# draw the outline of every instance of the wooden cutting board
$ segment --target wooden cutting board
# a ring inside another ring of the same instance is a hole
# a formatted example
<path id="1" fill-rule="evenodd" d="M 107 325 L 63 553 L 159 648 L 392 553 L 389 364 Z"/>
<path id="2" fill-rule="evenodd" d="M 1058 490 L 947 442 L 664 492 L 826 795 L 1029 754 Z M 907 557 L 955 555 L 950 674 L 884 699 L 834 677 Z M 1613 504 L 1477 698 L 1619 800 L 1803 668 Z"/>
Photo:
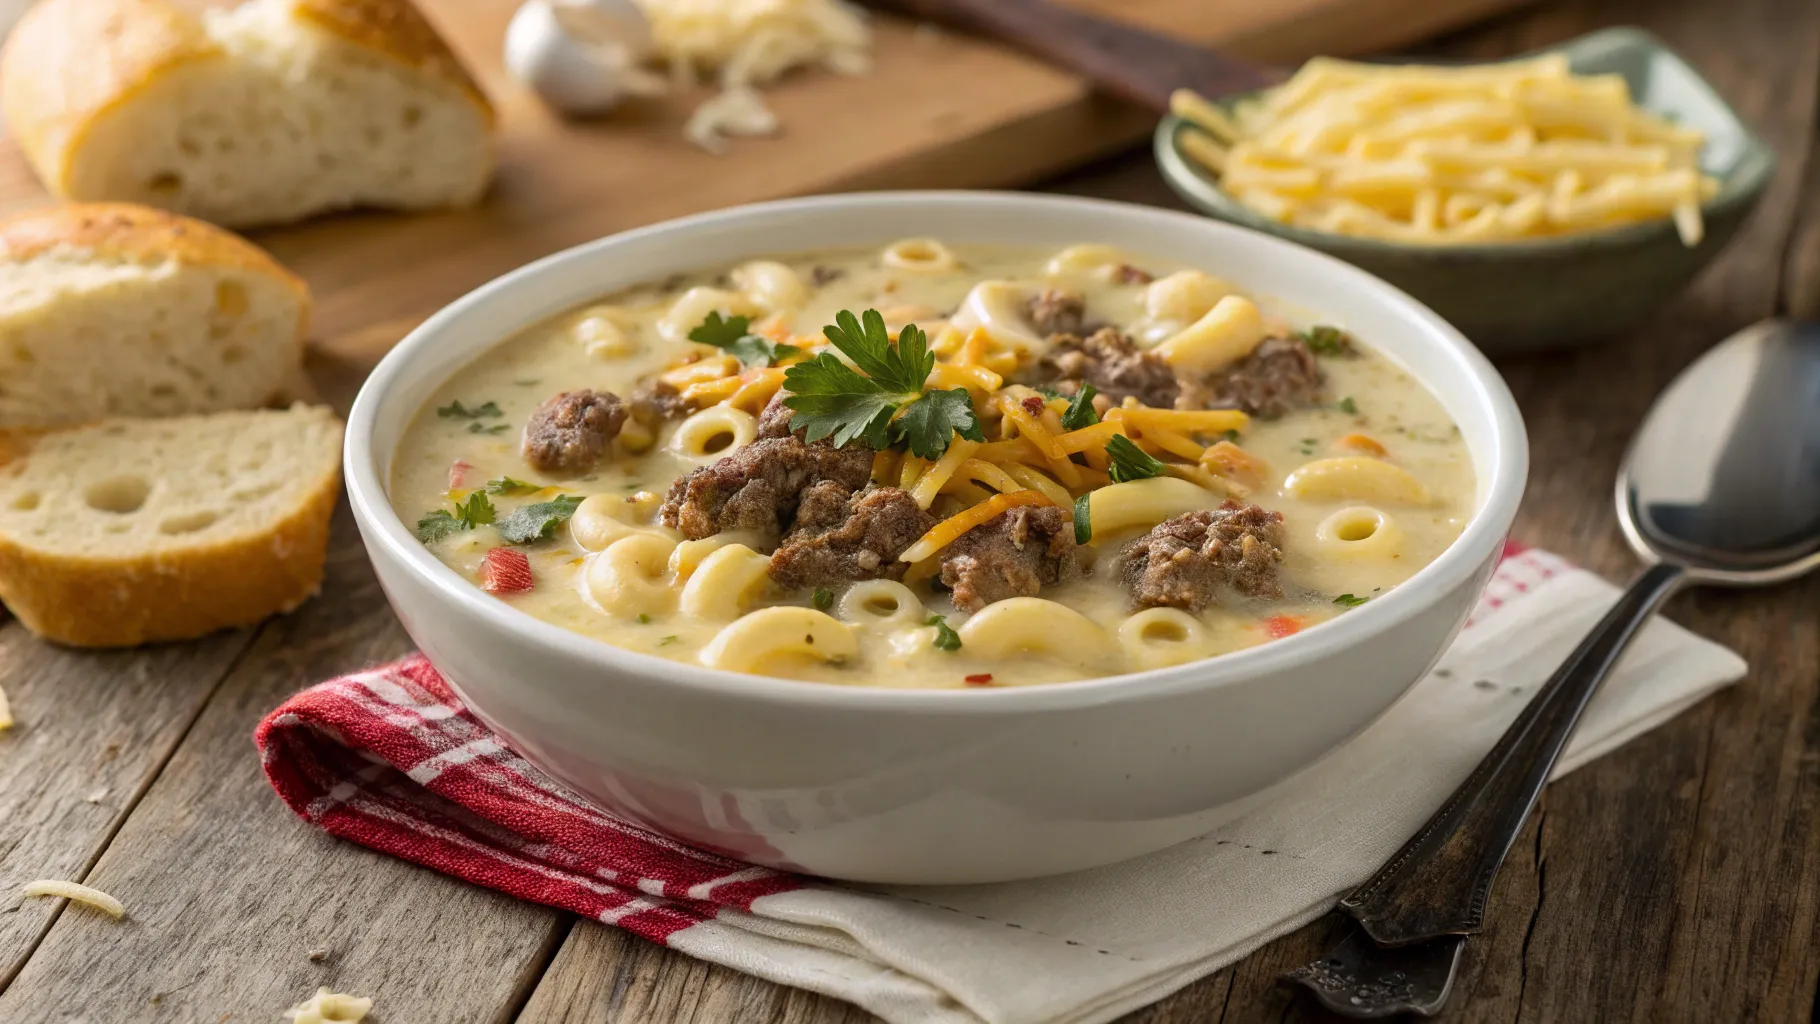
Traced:
<path id="1" fill-rule="evenodd" d="M 704 153 L 681 140 L 679 126 L 703 93 L 630 106 L 602 119 L 565 123 L 503 73 L 499 42 L 514 6 L 510 0 L 419 0 L 471 66 L 499 108 L 501 164 L 486 202 L 470 211 L 414 216 L 347 214 L 253 236 L 308 279 L 318 302 L 313 331 L 318 380 L 328 397 L 343 407 L 377 358 L 425 316 L 474 287 L 531 259 L 623 229 L 696 211 L 813 192 L 902 187 L 1004 187 L 1026 183 L 1135 141 L 1150 130 L 1153 116 L 1094 95 L 1084 81 L 991 43 L 880 17 L 875 34 L 875 72 L 855 79 L 812 71 L 795 74 L 768 94 L 785 127 L 777 138 L 736 140 L 722 157 Z M 1504 0 L 1068 0 L 1085 9 L 1262 59 L 1293 63 L 1316 53 L 1359 53 L 1401 46 L 1522 2 Z M 50 202 L 9 138 L 0 142 L 0 214 Z M 16 0 L 0 0 L 0 11 L 23 8 Z"/>

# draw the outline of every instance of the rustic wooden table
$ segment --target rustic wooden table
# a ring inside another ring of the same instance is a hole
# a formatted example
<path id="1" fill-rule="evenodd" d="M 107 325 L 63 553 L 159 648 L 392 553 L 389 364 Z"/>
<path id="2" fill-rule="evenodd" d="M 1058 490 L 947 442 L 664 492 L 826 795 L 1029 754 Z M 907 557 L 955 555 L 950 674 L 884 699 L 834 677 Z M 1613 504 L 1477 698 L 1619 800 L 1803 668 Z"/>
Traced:
<path id="1" fill-rule="evenodd" d="M 255 721 L 290 692 L 328 676 L 404 653 L 410 644 L 384 602 L 345 511 L 337 520 L 325 596 L 259 628 L 146 651 L 94 654 L 52 649 L 10 622 L 0 629 L 0 679 L 22 724 L 0 739 L 0 893 L 36 876 L 82 879 L 123 897 L 131 911 L 123 922 L 42 900 L 0 904 L 0 1021 L 267 1021 L 321 984 L 374 997 L 383 1024 L 507 1021 L 858 1021 L 867 1015 L 843 1004 L 703 964 L 574 916 L 508 899 L 315 833 L 285 811 L 265 784 L 249 739 Z M 1814 1014 L 1820 963 L 1820 578 L 1763 593 L 1692 593 L 1669 606 L 1669 616 L 1744 653 L 1752 668 L 1746 681 L 1550 789 L 1498 885 L 1487 934 L 1472 943 L 1452 1016 L 1462 1020 L 1793 1020 Z M 1533 434 L 1535 468 L 1516 535 L 1618 578 L 1634 567 L 1608 509 L 1608 486 L 1626 439 L 1654 394 L 1704 347 L 1735 328 L 1774 313 L 1820 317 L 1820 5 L 1808 0 L 1592 0 L 1549 4 L 1440 43 L 1438 52 L 1477 57 L 1511 53 L 1610 23 L 1643 23 L 1691 58 L 1776 147 L 1783 163 L 1762 211 L 1734 247 L 1692 290 L 1633 334 L 1591 351 L 1503 362 Z M 1324 950 L 1336 929 L 1324 920 L 1130 1018 L 1151 1023 L 1307 1019 L 1318 1012 L 1273 983 L 1279 972 Z M 1142 152 L 1053 184 L 1053 189 L 1171 204 Z"/>

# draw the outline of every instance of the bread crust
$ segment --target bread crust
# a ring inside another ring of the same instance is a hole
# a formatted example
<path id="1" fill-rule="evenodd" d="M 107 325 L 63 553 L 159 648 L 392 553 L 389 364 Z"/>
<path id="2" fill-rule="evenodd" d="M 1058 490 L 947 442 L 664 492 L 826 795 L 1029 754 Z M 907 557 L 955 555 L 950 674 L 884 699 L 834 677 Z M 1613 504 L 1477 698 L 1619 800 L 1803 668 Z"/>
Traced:
<path id="1" fill-rule="evenodd" d="M 458 88 L 478 106 L 490 128 L 496 121 L 496 109 L 458 57 L 426 17 L 410 0 L 293 0 L 293 15 L 349 42 L 380 53 Z"/>
<path id="2" fill-rule="evenodd" d="M 96 202 L 61 205 L 25 212 L 0 222 L 0 261 L 19 263 L 55 250 L 78 251 L 99 261 L 154 265 L 173 260 L 186 265 L 240 269 L 278 280 L 308 308 L 309 296 L 306 283 L 265 251 L 236 234 L 192 218 L 136 204 Z"/>
<path id="3" fill-rule="evenodd" d="M 133 99 L 149 85 L 178 67 L 200 61 L 230 59 L 227 53 L 210 37 L 201 18 L 165 0 L 41 0 L 17 23 L 0 54 L 0 111 L 41 181 L 56 195 L 70 199 L 71 163 L 89 130 L 110 110 Z M 457 56 L 410 0 L 290 0 L 294 18 L 454 86 L 478 108 L 490 130 L 496 110 Z"/>
<path id="4" fill-rule="evenodd" d="M 62 554 L 32 549 L 7 536 L 0 536 L 0 599 L 25 626 L 46 639 L 78 647 L 119 647 L 196 638 L 219 630 L 251 625 L 300 605 L 320 588 L 333 513 L 341 492 L 338 460 L 333 460 L 329 471 L 314 481 L 308 493 L 286 516 L 266 530 L 177 551 L 126 558 Z"/>
<path id="5" fill-rule="evenodd" d="M 198 18 L 162 0 L 44 0 L 30 8 L 14 28 L 0 56 L 0 104 L 6 122 L 42 182 L 57 196 L 68 198 L 69 164 L 89 128 L 111 109 L 131 98 L 157 77 L 183 64 L 226 57 L 224 52 L 209 36 Z"/>

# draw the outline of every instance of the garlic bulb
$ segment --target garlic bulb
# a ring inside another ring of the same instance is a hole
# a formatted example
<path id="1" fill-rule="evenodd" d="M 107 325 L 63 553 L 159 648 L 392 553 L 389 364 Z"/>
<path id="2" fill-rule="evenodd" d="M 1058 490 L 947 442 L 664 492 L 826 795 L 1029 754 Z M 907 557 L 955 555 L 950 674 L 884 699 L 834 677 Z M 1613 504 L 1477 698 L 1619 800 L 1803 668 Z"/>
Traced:
<path id="1" fill-rule="evenodd" d="M 513 16 L 505 34 L 504 61 L 509 73 L 533 89 L 551 107 L 569 114 L 597 114 L 611 109 L 627 96 L 659 94 L 665 90 L 665 80 L 638 65 L 654 51 L 650 28 L 641 10 L 630 0 L 526 0 Z"/>

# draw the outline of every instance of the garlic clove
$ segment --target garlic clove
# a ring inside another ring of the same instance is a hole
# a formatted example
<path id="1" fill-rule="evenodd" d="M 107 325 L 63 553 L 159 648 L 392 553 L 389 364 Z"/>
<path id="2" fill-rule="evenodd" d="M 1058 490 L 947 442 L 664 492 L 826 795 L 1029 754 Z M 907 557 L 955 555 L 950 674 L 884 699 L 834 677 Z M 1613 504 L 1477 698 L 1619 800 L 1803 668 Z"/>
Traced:
<path id="1" fill-rule="evenodd" d="M 649 25 L 630 0 L 597 0 L 558 2 L 551 0 L 526 0 L 514 15 L 505 33 L 504 58 L 508 72 L 534 90 L 547 104 L 564 113 L 585 115 L 606 112 L 630 95 L 654 95 L 665 90 L 663 79 L 638 66 L 638 60 L 652 50 Z"/>

